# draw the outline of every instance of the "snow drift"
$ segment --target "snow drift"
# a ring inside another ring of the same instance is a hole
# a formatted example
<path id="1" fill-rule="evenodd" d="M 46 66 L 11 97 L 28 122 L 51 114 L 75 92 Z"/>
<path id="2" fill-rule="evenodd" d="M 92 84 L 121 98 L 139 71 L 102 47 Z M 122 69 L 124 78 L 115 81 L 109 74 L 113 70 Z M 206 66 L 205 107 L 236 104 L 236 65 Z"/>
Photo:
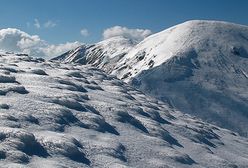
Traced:
<path id="1" fill-rule="evenodd" d="M 0 166 L 5 167 L 51 167 L 217 167 L 247 167 L 248 143 L 246 139 L 237 135 L 233 132 L 211 125 L 171 108 L 167 104 L 147 96 L 118 79 L 90 66 L 84 66 L 76 64 L 64 64 L 32 58 L 25 55 L 1 54 L 0 59 L 0 158 Z"/>

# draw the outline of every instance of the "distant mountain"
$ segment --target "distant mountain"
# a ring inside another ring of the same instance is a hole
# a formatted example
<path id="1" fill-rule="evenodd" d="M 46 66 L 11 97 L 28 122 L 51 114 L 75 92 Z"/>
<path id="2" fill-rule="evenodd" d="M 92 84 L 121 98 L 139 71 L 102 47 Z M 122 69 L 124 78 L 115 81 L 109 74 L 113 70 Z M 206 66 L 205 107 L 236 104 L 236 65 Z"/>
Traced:
<path id="1" fill-rule="evenodd" d="M 150 97 L 113 76 L 106 74 L 102 71 L 89 65 L 69 64 L 47 61 L 22 54 L 0 54 L 0 167 L 55 167 L 59 168 L 72 167 L 98 167 L 103 168 L 130 167 L 155 168 L 162 167 L 203 168 L 207 167 L 216 168 L 245 168 L 248 164 L 248 143 L 247 138 L 241 137 L 231 131 L 209 124 L 171 108 L 167 104 Z"/>
<path id="2" fill-rule="evenodd" d="M 92 45 L 84 45 L 80 46 L 73 50 L 71 50 L 63 54 L 62 55 L 52 59 L 53 60 L 60 60 L 61 62 L 68 63 L 72 62 L 76 63 L 85 64 L 91 64 L 106 71 L 107 72 L 111 72 L 116 63 L 127 54 L 132 47 L 137 44 L 137 42 L 120 36 L 116 36 L 118 37 L 113 37 Z"/>
<path id="3" fill-rule="evenodd" d="M 118 57 L 109 67 L 106 72 L 110 73 L 127 82 L 146 93 L 155 97 L 186 113 L 192 114 L 204 120 L 238 132 L 242 135 L 247 136 L 248 132 L 248 56 L 248 27 L 231 23 L 216 21 L 199 21 L 198 20 L 185 22 L 153 35 L 149 36 L 131 49 L 129 48 L 122 57 Z M 94 53 L 91 58 L 96 61 Z M 122 51 L 121 47 L 115 50 Z M 99 64 L 105 62 L 100 60 Z M 112 58 L 115 58 L 113 54 Z"/>

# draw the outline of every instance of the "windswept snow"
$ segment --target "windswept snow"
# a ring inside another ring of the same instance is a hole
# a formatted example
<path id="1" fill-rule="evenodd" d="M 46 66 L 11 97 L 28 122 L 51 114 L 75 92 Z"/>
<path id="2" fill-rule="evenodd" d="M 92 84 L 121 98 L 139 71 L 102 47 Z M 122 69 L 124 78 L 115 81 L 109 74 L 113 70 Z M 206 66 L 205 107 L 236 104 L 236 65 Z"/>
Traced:
<path id="1" fill-rule="evenodd" d="M 0 60 L 0 167 L 48 167 L 176 167 L 214 167 L 219 168 L 248 167 L 248 142 L 246 138 L 241 137 L 230 131 L 222 129 L 170 108 L 167 104 L 163 103 L 144 94 L 123 82 L 93 67 L 74 64 L 65 64 L 37 59 L 23 55 L 1 54 Z"/>

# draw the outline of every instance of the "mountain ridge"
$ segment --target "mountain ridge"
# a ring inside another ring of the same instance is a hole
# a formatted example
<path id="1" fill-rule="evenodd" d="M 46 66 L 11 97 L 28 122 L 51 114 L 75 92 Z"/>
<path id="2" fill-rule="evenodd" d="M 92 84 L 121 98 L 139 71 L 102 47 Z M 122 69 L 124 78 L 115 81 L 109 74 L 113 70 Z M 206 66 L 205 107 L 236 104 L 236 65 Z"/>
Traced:
<path id="1" fill-rule="evenodd" d="M 88 44 L 80 46 L 73 50 L 71 50 L 59 56 L 52 59 L 50 60 L 58 60 L 62 62 L 67 63 L 73 62 L 83 64 L 91 64 L 95 66 L 108 72 L 112 71 L 112 70 L 114 66 L 133 46 L 137 44 L 137 41 L 132 40 L 125 37 L 119 36 L 115 36 L 104 40 L 95 44 Z"/>

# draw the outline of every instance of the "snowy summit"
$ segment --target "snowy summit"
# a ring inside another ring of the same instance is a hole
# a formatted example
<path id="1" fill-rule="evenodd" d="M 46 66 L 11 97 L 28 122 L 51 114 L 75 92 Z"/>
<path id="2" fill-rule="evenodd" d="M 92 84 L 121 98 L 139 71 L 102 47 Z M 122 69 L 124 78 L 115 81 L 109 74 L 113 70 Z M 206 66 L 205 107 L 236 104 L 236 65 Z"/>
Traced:
<path id="1" fill-rule="evenodd" d="M 235 1 L 217 0 L 201 1 L 194 0 L 182 1 L 150 0 L 100 1 L 62 0 L 58 1 L 44 0 L 31 1 L 5 0 L 0 4 L 0 80 L 0 168 L 248 168 L 248 22 L 247 17 L 248 1 Z"/>

